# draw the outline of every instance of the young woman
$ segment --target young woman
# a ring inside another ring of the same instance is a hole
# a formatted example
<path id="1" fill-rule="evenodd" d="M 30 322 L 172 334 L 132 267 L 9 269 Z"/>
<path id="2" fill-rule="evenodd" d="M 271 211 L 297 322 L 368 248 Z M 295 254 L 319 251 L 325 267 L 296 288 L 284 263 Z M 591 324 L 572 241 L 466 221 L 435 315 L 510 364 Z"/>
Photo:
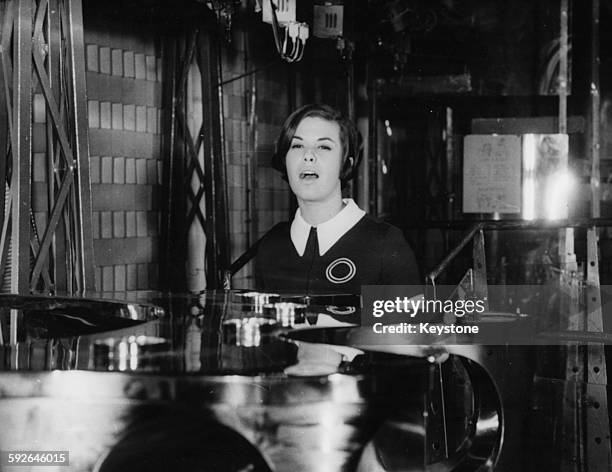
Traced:
<path id="1" fill-rule="evenodd" d="M 306 293 L 361 293 L 361 285 L 380 285 L 384 284 L 417 285 L 421 283 L 413 252 L 399 229 L 370 217 L 352 199 L 342 199 L 342 187 L 354 176 L 359 158 L 358 134 L 353 124 L 334 109 L 325 105 L 307 105 L 292 113 L 284 123 L 273 159 L 273 167 L 281 172 L 295 194 L 299 207 L 292 222 L 278 224 L 262 238 L 255 261 L 256 286 L 259 290 Z"/>

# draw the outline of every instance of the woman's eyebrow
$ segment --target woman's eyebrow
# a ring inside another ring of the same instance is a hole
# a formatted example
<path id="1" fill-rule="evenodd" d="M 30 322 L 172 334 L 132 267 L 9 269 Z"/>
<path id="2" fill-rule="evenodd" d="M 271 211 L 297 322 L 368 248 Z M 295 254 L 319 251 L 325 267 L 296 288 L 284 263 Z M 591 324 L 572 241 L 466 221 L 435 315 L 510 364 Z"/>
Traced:
<path id="1" fill-rule="evenodd" d="M 320 137 L 322 138 L 318 138 L 317 141 L 322 141 L 326 140 L 331 141 L 335 143 L 336 142 L 333 138 L 329 137 Z"/>
<path id="2" fill-rule="evenodd" d="M 336 142 L 333 138 L 329 137 L 321 137 L 316 139 L 318 140 L 316 141 L 330 141 L 335 143 Z M 295 135 L 294 135 L 292 139 L 304 140 L 303 139 L 303 138 L 299 136 Z"/>

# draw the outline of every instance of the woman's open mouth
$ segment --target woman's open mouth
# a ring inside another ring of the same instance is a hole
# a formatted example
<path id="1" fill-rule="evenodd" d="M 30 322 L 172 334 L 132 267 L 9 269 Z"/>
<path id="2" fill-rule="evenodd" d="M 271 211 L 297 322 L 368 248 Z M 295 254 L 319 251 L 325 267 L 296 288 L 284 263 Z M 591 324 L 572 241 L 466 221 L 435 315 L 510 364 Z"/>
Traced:
<path id="1" fill-rule="evenodd" d="M 315 180 L 319 178 L 319 174 L 313 171 L 304 171 L 299 174 L 299 178 L 302 180 L 307 180 L 307 181 L 311 180 Z"/>

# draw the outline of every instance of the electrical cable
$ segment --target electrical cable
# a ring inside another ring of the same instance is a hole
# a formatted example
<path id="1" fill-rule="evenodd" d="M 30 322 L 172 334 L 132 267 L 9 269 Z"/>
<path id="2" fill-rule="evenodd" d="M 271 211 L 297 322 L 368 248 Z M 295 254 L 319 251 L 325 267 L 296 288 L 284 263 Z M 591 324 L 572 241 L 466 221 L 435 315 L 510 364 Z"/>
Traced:
<path id="1" fill-rule="evenodd" d="M 286 57 L 287 51 L 287 45 L 289 40 L 289 36 L 288 32 L 289 28 L 285 28 L 285 33 L 283 42 L 282 53 L 281 55 Z M 293 46 L 292 44 L 292 48 L 293 50 Z"/>
<path id="2" fill-rule="evenodd" d="M 289 32 L 294 26 L 295 25 L 291 24 L 287 26 L 286 31 L 290 33 L 288 35 L 291 41 L 291 51 L 289 55 L 288 56 L 288 60 L 291 62 L 295 62 L 297 56 L 296 54 L 298 51 L 298 47 L 299 47 L 297 43 L 298 39 L 298 35 L 296 31 L 294 35 Z"/>
<path id="3" fill-rule="evenodd" d="M 299 59 L 299 53 L 301 49 L 301 41 L 299 37 L 296 37 L 293 41 L 292 56 L 293 62 L 297 62 Z"/>
<path id="4" fill-rule="evenodd" d="M 284 38 L 281 43 L 280 32 L 281 28 L 278 21 L 278 17 L 276 12 L 277 8 L 273 0 L 269 0 L 271 9 L 272 23 L 272 27 L 276 49 L 282 59 L 290 63 L 299 61 L 303 57 L 303 53 L 305 48 L 305 40 L 308 36 L 308 26 L 305 25 L 304 39 L 301 38 L 301 30 L 303 27 L 301 23 L 290 22 L 285 28 L 284 34 Z M 288 53 L 288 44 L 291 40 L 291 51 Z M 294 34 L 289 30 L 295 28 L 296 30 Z"/>
<path id="5" fill-rule="evenodd" d="M 303 40 L 299 39 L 299 54 L 296 59 L 296 62 L 299 62 L 302 58 L 304 53 L 305 47 Z"/>
<path id="6" fill-rule="evenodd" d="M 271 8 L 272 22 L 272 26 L 275 43 L 278 52 L 284 60 L 286 58 L 282 50 L 279 35 L 279 25 L 277 16 L 276 11 L 277 8 L 273 1 L 274 0 L 269 0 Z"/>

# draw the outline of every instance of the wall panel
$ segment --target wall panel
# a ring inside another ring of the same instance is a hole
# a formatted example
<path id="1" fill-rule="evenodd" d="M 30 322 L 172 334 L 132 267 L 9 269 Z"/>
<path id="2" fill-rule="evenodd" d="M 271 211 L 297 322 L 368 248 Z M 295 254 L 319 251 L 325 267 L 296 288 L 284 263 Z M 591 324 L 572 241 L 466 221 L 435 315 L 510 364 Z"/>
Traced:
<path id="1" fill-rule="evenodd" d="M 126 18 L 91 14 L 85 9 L 85 31 L 91 168 L 95 264 L 98 268 L 97 288 L 111 296 L 116 292 L 157 289 L 159 216 L 158 199 L 153 196 L 159 194 L 161 178 L 160 133 L 159 118 L 161 114 L 161 50 L 155 39 L 157 35 L 154 26 L 144 21 L 136 23 Z"/>

